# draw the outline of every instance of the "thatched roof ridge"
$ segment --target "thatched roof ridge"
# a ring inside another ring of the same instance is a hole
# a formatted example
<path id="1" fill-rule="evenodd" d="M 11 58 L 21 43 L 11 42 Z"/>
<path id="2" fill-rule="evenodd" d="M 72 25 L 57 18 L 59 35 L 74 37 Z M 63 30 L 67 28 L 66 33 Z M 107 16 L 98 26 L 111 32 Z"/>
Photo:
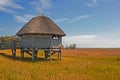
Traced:
<path id="1" fill-rule="evenodd" d="M 49 18 L 45 16 L 41 15 L 40 16 L 34 17 L 20 29 L 17 33 L 18 37 L 19 36 L 27 34 L 47 34 L 54 35 L 65 36 L 65 34 L 53 21 Z"/>

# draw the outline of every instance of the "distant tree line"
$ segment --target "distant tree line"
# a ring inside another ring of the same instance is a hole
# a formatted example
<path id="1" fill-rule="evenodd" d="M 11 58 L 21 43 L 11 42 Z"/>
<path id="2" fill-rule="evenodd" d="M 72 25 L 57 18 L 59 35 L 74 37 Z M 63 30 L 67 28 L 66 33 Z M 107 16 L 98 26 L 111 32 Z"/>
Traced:
<path id="1" fill-rule="evenodd" d="M 12 41 L 14 38 L 14 36 L 1 36 L 0 39 L 0 43 L 8 43 L 12 42 Z"/>
<path id="2" fill-rule="evenodd" d="M 3 48 L 9 48 L 14 40 L 16 41 L 20 41 L 20 38 L 19 37 L 11 36 L 0 36 L 0 49 Z"/>
<path id="3" fill-rule="evenodd" d="M 0 43 L 11 43 L 13 40 L 20 41 L 20 38 L 19 37 L 11 36 L 0 36 Z"/>
<path id="4" fill-rule="evenodd" d="M 71 45 L 66 45 L 65 49 L 76 49 L 76 44 L 69 44 Z"/>

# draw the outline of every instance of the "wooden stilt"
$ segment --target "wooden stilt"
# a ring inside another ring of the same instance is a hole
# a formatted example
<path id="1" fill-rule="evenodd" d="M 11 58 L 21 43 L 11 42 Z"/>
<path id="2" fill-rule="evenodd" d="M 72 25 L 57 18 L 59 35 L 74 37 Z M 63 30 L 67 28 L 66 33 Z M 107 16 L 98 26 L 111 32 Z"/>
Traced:
<path id="1" fill-rule="evenodd" d="M 32 61 L 36 60 L 35 59 L 34 54 L 34 48 L 32 51 Z"/>
<path id="2" fill-rule="evenodd" d="M 37 62 L 37 56 L 38 50 L 34 50 L 34 55 L 35 53 L 34 57 L 35 55 L 35 59 Z"/>
<path id="3" fill-rule="evenodd" d="M 48 57 L 50 57 L 50 50 L 46 50 L 44 51 L 45 55 L 45 59 L 46 61 Z M 49 59 L 50 59 L 51 58 L 49 58 Z"/>
<path id="4" fill-rule="evenodd" d="M 45 60 L 47 60 L 47 50 L 44 50 L 45 56 Z"/>
<path id="5" fill-rule="evenodd" d="M 60 52 L 58 52 L 58 58 L 60 61 Z"/>
<path id="6" fill-rule="evenodd" d="M 12 57 L 15 58 L 16 56 L 16 43 L 13 39 L 12 44 Z"/>
<path id="7" fill-rule="evenodd" d="M 50 50 L 49 55 L 49 59 L 51 62 L 52 58 L 52 50 Z"/>
<path id="8" fill-rule="evenodd" d="M 24 52 L 22 48 L 21 50 L 21 59 L 25 58 L 24 57 Z"/>
<path id="9" fill-rule="evenodd" d="M 16 56 L 16 49 L 12 49 L 12 57 L 15 58 Z"/>
<path id="10" fill-rule="evenodd" d="M 37 59 L 37 53 L 38 51 L 34 49 L 32 51 L 32 61 L 38 60 Z"/>
<path id="11" fill-rule="evenodd" d="M 62 53 L 60 48 L 59 56 L 59 60 L 63 59 L 62 58 Z"/>

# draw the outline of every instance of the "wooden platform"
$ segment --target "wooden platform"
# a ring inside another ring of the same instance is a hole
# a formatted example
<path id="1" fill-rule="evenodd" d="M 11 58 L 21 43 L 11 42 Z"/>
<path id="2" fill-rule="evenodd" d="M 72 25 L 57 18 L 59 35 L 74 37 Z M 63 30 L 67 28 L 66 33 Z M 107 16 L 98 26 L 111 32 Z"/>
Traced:
<path id="1" fill-rule="evenodd" d="M 58 58 L 60 61 L 62 57 L 61 52 L 61 46 L 52 46 L 49 48 L 22 48 L 19 43 L 21 42 L 13 42 L 11 46 L 12 53 L 12 57 L 15 58 L 16 56 L 16 49 L 20 49 L 21 51 L 20 55 L 21 53 L 21 59 L 24 59 L 24 55 L 25 53 L 31 56 L 32 56 L 32 61 L 36 61 L 37 59 L 38 50 L 44 50 L 45 58 L 43 59 L 47 60 L 50 59 L 48 60 L 52 60 L 52 55 L 55 55 L 53 54 L 58 53 Z"/>
<path id="2" fill-rule="evenodd" d="M 32 61 L 36 61 L 37 59 L 37 55 L 39 50 L 44 50 L 44 57 L 45 55 L 44 59 L 47 60 L 52 60 L 52 54 L 53 56 L 56 52 L 58 55 L 58 59 L 61 60 L 62 56 L 61 49 L 61 45 L 57 46 L 53 46 L 46 48 L 31 48 L 23 47 L 25 48 L 21 47 L 21 42 L 19 41 L 12 40 L 14 41 L 10 43 L 0 43 L 0 50 L 9 49 L 11 49 L 12 53 L 12 57 L 15 58 L 16 56 L 16 49 L 20 49 L 21 50 L 20 55 L 21 53 L 21 59 L 25 58 L 24 57 L 24 55 L 25 53 L 31 56 L 32 57 Z"/>

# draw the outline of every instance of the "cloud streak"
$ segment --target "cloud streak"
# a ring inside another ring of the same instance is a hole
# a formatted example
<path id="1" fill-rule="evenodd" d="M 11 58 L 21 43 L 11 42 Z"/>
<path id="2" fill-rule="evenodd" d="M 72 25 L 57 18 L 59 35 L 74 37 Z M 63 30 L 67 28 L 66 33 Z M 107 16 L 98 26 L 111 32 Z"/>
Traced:
<path id="1" fill-rule="evenodd" d="M 84 4 L 88 7 L 90 7 L 97 6 L 101 1 L 103 3 L 107 1 L 108 3 L 108 1 L 111 2 L 114 0 L 92 0 L 89 2 Z"/>
<path id="2" fill-rule="evenodd" d="M 0 11 L 1 11 L 9 13 L 14 13 L 16 12 L 12 9 L 23 9 L 23 7 L 17 4 L 15 0 L 0 0 Z"/>
<path id="3" fill-rule="evenodd" d="M 93 7 L 93 6 L 97 5 L 97 1 L 99 0 L 91 0 L 91 2 L 84 4 L 89 7 Z"/>
<path id="4" fill-rule="evenodd" d="M 17 22 L 20 22 L 25 23 L 29 21 L 30 19 L 34 17 L 34 15 L 30 15 L 26 14 L 28 15 L 24 15 L 22 16 L 16 15 L 14 16 Z"/>
<path id="5" fill-rule="evenodd" d="M 51 9 L 52 5 L 52 1 L 50 0 L 36 0 L 32 2 L 31 3 L 31 4 L 34 8 L 36 12 L 41 13 L 42 13 L 47 10 Z"/>
<path id="6" fill-rule="evenodd" d="M 61 19 L 57 19 L 53 20 L 57 23 L 60 23 L 65 22 L 69 20 L 69 18 L 59 18 Z"/>
<path id="7" fill-rule="evenodd" d="M 84 15 L 82 16 L 78 16 L 66 22 L 67 23 L 71 23 L 79 21 L 85 19 L 90 18 L 90 16 L 88 15 Z"/>
<path id="8" fill-rule="evenodd" d="M 54 21 L 57 23 L 67 23 L 68 24 L 76 22 L 82 20 L 92 17 L 89 15 L 84 15 L 82 16 L 78 16 L 74 18 L 65 18 L 55 19 Z"/>

